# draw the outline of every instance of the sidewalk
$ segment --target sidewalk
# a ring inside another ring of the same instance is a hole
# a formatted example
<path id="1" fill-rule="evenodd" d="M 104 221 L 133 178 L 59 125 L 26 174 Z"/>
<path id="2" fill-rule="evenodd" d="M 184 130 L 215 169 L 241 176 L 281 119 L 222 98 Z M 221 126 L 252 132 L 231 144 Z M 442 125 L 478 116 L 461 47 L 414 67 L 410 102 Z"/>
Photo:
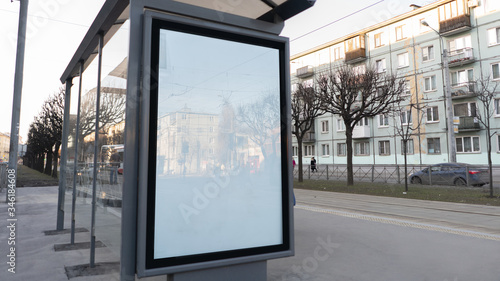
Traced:
<path id="1" fill-rule="evenodd" d="M 1 253 L 0 260 L 0 279 L 21 281 L 32 280 L 68 280 L 66 273 L 65 266 L 88 264 L 90 260 L 90 250 L 87 249 L 55 252 L 54 245 L 70 243 L 70 233 L 46 235 L 44 231 L 55 231 L 57 219 L 57 202 L 58 186 L 51 187 L 27 187 L 17 188 L 15 209 L 17 221 L 8 221 L 8 207 L 5 201 L 5 192 L 0 193 L 0 249 Z M 77 277 L 70 279 L 75 281 L 84 280 L 119 280 L 119 273 L 95 276 Z M 7 263 L 10 258 L 6 256 L 11 252 L 11 247 L 15 247 L 15 274 L 8 271 L 11 266 Z M 75 233 L 75 242 L 90 242 L 90 232 Z M 66 212 L 64 225 L 66 229 L 71 227 L 70 217 L 71 207 Z M 106 248 L 98 248 L 99 258 L 108 255 Z M 15 244 L 9 245 L 9 237 L 14 237 Z M 15 223 L 15 229 L 6 227 L 11 223 Z M 110 259 L 115 257 L 109 253 Z"/>

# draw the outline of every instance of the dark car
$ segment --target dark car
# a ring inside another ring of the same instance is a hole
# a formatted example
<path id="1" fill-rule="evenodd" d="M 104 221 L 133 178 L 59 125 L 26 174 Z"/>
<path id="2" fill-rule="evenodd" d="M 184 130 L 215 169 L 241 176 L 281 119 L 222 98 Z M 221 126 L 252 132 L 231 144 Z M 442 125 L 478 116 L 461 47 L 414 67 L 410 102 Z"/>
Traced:
<path id="1" fill-rule="evenodd" d="M 414 184 L 450 185 L 461 186 L 471 185 L 472 186 L 482 186 L 489 183 L 489 170 L 483 167 L 459 163 L 443 163 L 439 164 L 436 164 L 410 175 L 410 182 Z"/>

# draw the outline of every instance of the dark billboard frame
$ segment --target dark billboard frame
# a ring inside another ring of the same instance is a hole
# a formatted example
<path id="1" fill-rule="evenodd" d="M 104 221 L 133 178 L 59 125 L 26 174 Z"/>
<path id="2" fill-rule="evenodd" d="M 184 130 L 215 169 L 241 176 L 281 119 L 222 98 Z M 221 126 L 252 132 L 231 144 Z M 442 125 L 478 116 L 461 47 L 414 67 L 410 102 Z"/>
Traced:
<path id="1" fill-rule="evenodd" d="M 155 12 L 145 11 L 145 34 L 143 55 L 144 65 L 142 111 L 143 126 L 141 136 L 142 148 L 147 148 L 147 153 L 141 153 L 139 179 L 139 222 L 138 245 L 138 276 L 148 276 L 180 272 L 255 261 L 260 261 L 293 255 L 293 207 L 291 174 L 292 170 L 291 159 L 290 102 L 288 39 L 270 34 L 213 23 L 202 22 L 198 20 Z M 160 30 L 167 30 L 227 41 L 252 45 L 277 50 L 279 55 L 279 86 L 281 181 L 281 217 L 282 243 L 263 246 L 211 252 L 164 258 L 154 258 L 156 179 L 156 170 L 158 116 L 159 60 Z"/>

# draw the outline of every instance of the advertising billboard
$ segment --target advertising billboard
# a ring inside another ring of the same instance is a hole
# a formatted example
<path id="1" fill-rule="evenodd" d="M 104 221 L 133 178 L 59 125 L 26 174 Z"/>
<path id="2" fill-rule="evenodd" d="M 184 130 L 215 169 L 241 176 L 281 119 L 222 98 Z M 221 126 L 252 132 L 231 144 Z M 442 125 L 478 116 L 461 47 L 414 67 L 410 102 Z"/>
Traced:
<path id="1" fill-rule="evenodd" d="M 291 159 L 289 155 L 289 98 L 287 94 L 287 40 L 277 36 L 257 36 L 207 26 L 153 18 L 150 25 L 151 31 L 149 93 L 148 159 L 147 164 L 147 186 L 140 186 L 147 189 L 146 215 L 145 249 L 145 270 L 163 269 L 167 272 L 175 272 L 191 265 L 218 262 L 229 263 L 236 258 L 250 258 L 271 253 L 291 253 L 289 171 Z"/>

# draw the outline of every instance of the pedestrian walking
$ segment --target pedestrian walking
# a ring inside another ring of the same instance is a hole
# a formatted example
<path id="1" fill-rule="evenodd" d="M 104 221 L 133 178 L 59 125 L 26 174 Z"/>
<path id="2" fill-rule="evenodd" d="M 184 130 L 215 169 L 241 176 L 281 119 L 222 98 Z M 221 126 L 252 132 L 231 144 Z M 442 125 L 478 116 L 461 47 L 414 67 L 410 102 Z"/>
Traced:
<path id="1" fill-rule="evenodd" d="M 311 172 L 313 172 L 317 171 L 316 166 L 316 161 L 314 157 L 312 157 L 311 160 L 310 164 Z"/>

